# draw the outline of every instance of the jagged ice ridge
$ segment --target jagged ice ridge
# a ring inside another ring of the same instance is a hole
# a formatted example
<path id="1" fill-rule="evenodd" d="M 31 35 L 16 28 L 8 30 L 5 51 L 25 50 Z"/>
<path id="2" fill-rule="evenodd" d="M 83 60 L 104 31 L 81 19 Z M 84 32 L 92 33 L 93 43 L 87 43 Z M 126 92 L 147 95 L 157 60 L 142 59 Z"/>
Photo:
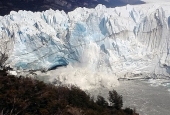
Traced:
<path id="1" fill-rule="evenodd" d="M 56 70 L 55 75 L 58 75 L 58 79 L 63 82 L 68 83 L 73 83 L 86 86 L 88 84 L 94 86 L 103 84 L 107 87 L 113 86 L 117 78 L 123 78 L 141 76 L 145 77 L 147 76 L 152 77 L 169 76 L 170 72 L 170 28 L 170 12 L 169 8 L 170 4 L 150 4 L 148 5 L 133 6 L 129 5 L 123 7 L 107 8 L 103 5 L 98 5 L 95 9 L 78 8 L 67 14 L 63 11 L 58 11 L 48 10 L 44 12 L 40 12 L 20 11 L 16 12 L 12 11 L 10 14 L 0 18 L 0 58 L 1 64 L 7 66 L 9 65 L 17 70 L 48 70 L 58 66 L 68 66 Z"/>

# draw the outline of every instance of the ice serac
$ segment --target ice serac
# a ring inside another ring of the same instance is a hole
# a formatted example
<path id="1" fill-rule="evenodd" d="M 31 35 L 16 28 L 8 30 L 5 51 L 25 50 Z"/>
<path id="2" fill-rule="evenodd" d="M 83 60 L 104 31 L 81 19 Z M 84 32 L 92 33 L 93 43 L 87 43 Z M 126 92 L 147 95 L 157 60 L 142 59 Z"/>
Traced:
<path id="1" fill-rule="evenodd" d="M 153 4 L 134 6 L 128 5 L 123 7 L 109 8 L 99 4 L 95 9 L 78 8 L 67 14 L 62 11 L 58 11 L 48 10 L 44 12 L 38 12 L 22 11 L 16 12 L 12 11 L 10 14 L 0 18 L 0 38 L 1 64 L 8 65 L 16 69 L 27 70 L 41 70 L 43 69 L 48 70 L 60 66 L 67 66 L 57 73 L 58 74 L 63 72 L 66 78 L 59 78 L 64 80 L 69 79 L 69 73 L 74 77 L 82 74 L 87 81 L 89 75 L 91 79 L 95 76 L 99 76 L 95 82 L 91 82 L 94 80 L 88 80 L 94 85 L 98 82 L 108 83 L 112 87 L 112 80 L 118 77 L 119 78 L 142 76 L 154 77 L 169 76 L 170 72 L 170 10 L 169 8 L 170 4 Z M 66 74 L 68 69 L 70 72 Z"/>

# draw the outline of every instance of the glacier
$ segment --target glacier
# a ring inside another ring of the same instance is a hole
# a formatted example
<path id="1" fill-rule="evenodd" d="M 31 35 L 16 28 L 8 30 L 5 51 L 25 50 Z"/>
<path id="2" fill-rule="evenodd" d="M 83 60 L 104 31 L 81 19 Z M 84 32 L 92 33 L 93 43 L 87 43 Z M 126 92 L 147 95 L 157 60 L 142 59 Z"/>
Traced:
<path id="1" fill-rule="evenodd" d="M 118 83 L 116 79 L 123 78 L 152 77 L 154 78 L 161 77 L 169 77 L 170 73 L 170 16 L 169 4 L 165 3 L 158 4 L 128 5 L 127 6 L 112 8 L 107 8 L 103 5 L 99 5 L 93 9 L 82 8 L 78 8 L 73 11 L 66 13 L 63 11 L 55 11 L 51 9 L 42 12 L 20 11 L 16 12 L 11 10 L 10 15 L 0 16 L 0 65 L 9 66 L 15 70 L 28 71 L 32 70 L 39 71 L 46 71 L 51 70 L 51 73 L 47 73 L 49 76 L 58 76 L 49 78 L 50 79 L 54 78 L 66 83 L 74 83 L 79 85 L 83 85 L 87 89 L 91 86 L 102 86 L 104 83 L 106 87 L 111 87 Z M 52 69 L 57 68 L 56 71 Z"/>

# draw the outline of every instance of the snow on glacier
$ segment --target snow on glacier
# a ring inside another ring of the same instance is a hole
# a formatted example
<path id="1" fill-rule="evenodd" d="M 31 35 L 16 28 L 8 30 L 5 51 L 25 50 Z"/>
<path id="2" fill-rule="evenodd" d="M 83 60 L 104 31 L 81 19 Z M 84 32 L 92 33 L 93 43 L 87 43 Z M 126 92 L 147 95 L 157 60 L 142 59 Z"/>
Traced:
<path id="1" fill-rule="evenodd" d="M 111 87 L 118 83 L 117 78 L 131 78 L 139 76 L 142 77 L 156 77 L 169 76 L 170 72 L 170 54 L 169 56 L 170 47 L 169 43 L 170 37 L 170 12 L 169 8 L 170 4 L 165 4 L 153 4 L 137 5 L 133 6 L 129 5 L 123 7 L 107 8 L 102 5 L 98 5 L 95 9 L 78 8 L 67 14 L 63 11 L 57 11 L 49 10 L 42 12 L 19 11 L 17 12 L 11 11 L 10 14 L 0 18 L 0 35 L 1 57 L 5 56 L 9 58 L 5 61 L 4 65 L 8 66 L 9 65 L 18 70 L 49 70 L 55 67 L 62 66 L 66 66 L 47 73 L 50 77 L 49 80 L 59 79 L 63 82 L 68 83 L 74 83 L 89 89 L 89 86 L 102 86 L 104 83 L 106 87 Z"/>

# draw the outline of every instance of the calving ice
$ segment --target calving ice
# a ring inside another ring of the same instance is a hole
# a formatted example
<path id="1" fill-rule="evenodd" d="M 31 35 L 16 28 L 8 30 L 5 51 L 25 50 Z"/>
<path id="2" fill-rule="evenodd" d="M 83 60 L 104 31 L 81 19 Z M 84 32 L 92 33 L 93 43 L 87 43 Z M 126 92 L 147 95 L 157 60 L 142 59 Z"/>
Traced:
<path id="1" fill-rule="evenodd" d="M 67 14 L 63 11 L 58 11 L 48 10 L 44 12 L 40 12 L 20 11 L 16 12 L 12 11 L 10 14 L 0 18 L 0 39 L 1 65 L 9 66 L 17 70 L 49 70 L 61 66 L 66 66 L 56 70 L 58 75 L 63 82 L 70 83 L 74 82 L 86 85 L 88 83 L 93 86 L 106 83 L 108 87 L 115 85 L 113 81 L 118 78 L 141 77 L 164 77 L 169 76 L 170 72 L 170 29 L 170 15 L 169 4 L 161 3 L 163 4 L 153 4 L 137 5 L 133 6 L 129 5 L 123 7 L 109 8 L 99 4 L 95 9 L 79 8 Z M 78 78 L 80 80 L 75 82 Z"/>

